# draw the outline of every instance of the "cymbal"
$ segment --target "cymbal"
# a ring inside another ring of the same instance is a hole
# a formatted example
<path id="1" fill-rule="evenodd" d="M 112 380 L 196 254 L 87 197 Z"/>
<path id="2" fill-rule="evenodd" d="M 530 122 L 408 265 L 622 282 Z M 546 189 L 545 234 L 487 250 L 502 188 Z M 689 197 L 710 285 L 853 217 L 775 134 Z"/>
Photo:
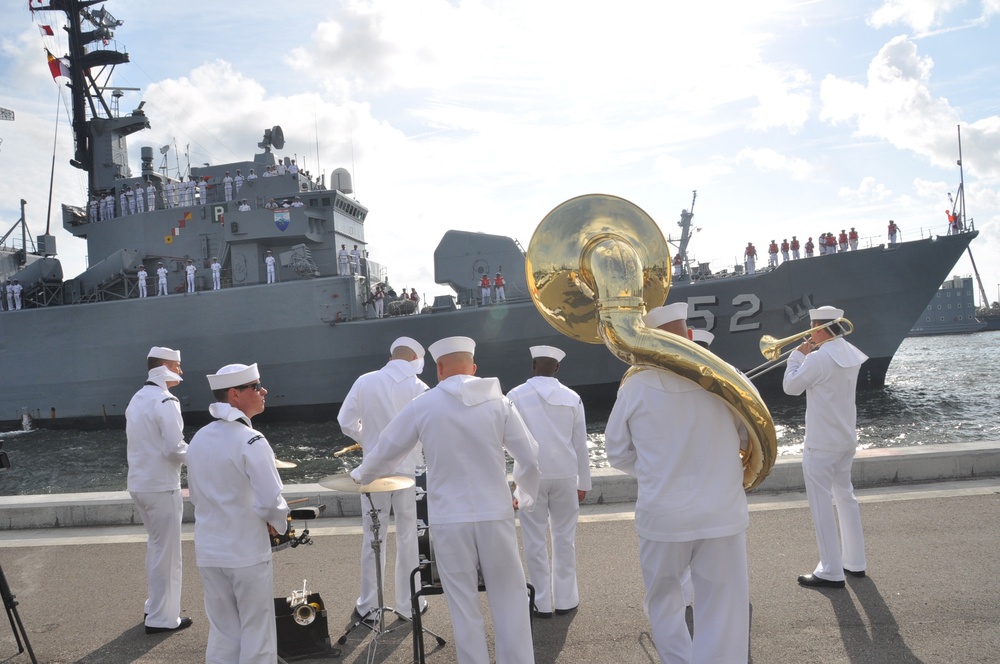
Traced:
<path id="1" fill-rule="evenodd" d="M 342 473 L 329 476 L 319 480 L 318 484 L 325 488 L 343 492 L 364 493 L 390 492 L 414 486 L 415 482 L 413 478 L 402 476 L 390 476 L 377 479 L 366 485 L 359 484 L 347 473 Z"/>
<path id="2" fill-rule="evenodd" d="M 275 467 L 278 469 L 288 469 L 297 467 L 297 463 L 288 461 L 286 461 L 275 458 Z"/>

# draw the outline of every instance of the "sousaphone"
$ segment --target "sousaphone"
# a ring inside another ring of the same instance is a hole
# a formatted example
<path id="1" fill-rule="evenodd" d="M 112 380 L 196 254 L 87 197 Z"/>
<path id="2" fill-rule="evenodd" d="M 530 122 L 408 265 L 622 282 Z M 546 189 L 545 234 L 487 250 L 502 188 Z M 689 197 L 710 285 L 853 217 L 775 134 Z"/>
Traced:
<path id="1" fill-rule="evenodd" d="M 614 196 L 593 194 L 570 199 L 553 209 L 536 228 L 526 254 L 526 277 L 531 297 L 544 318 L 561 333 L 579 341 L 605 344 L 614 355 L 631 366 L 622 382 L 638 371 L 653 367 L 665 369 L 694 382 L 726 403 L 748 430 L 749 442 L 740 452 L 744 469 L 743 485 L 747 491 L 759 485 L 770 472 L 776 456 L 776 432 L 769 411 L 750 381 L 731 365 L 687 339 L 646 326 L 641 319 L 648 309 L 664 304 L 671 284 L 671 257 L 662 233 L 648 214 L 630 202 Z"/>

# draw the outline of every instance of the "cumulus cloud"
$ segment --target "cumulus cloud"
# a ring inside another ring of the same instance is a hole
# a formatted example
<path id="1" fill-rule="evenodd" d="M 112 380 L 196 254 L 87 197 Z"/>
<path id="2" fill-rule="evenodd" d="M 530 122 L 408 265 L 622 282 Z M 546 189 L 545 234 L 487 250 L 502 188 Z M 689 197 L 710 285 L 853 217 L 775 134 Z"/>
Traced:
<path id="1" fill-rule="evenodd" d="M 736 156 L 737 163 L 747 161 L 753 164 L 756 168 L 766 171 L 783 171 L 796 180 L 806 179 L 813 173 L 814 167 L 807 160 L 785 156 L 770 148 L 756 149 L 747 148 L 739 152 Z"/>
<path id="2" fill-rule="evenodd" d="M 905 25 L 918 32 L 924 32 L 938 24 L 943 16 L 957 7 L 965 4 L 965 0 L 887 0 L 869 16 L 868 21 L 869 25 L 878 28 L 901 24 Z"/>
<path id="3" fill-rule="evenodd" d="M 861 181 L 858 186 L 854 188 L 843 187 L 837 192 L 841 198 L 854 203 L 867 204 L 872 204 L 883 203 L 889 200 L 893 197 L 893 193 L 884 183 L 880 183 L 874 176 L 866 176 Z"/>

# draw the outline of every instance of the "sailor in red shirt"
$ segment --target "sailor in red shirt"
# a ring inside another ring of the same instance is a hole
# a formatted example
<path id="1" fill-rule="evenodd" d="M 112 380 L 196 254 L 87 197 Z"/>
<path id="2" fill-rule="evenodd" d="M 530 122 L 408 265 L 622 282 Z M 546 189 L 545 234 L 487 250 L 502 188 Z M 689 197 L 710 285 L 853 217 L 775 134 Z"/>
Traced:
<path id="1" fill-rule="evenodd" d="M 852 226 L 848 236 L 851 250 L 857 250 L 858 246 L 859 234 Z"/>
<path id="2" fill-rule="evenodd" d="M 848 236 L 845 230 L 843 228 L 839 235 L 839 243 L 841 252 L 846 252 L 848 249 Z"/>
<path id="3" fill-rule="evenodd" d="M 481 305 L 484 306 L 491 301 L 490 290 L 491 285 L 489 277 L 484 274 L 481 279 L 480 283 L 481 293 Z"/>
<path id="4" fill-rule="evenodd" d="M 796 260 L 800 259 L 800 243 L 797 238 L 794 234 L 790 243 L 790 247 L 792 254 L 792 259 Z"/>
<path id="5" fill-rule="evenodd" d="M 896 223 L 890 219 L 888 227 L 888 237 L 890 246 L 896 245 L 897 240 L 897 233 L 899 229 Z"/>
<path id="6" fill-rule="evenodd" d="M 501 273 L 497 272 L 493 281 L 493 285 L 495 286 L 496 298 L 496 302 L 505 302 L 505 296 L 504 279 Z"/>
<path id="7" fill-rule="evenodd" d="M 782 258 L 782 262 L 788 262 L 789 258 L 789 251 L 790 247 L 789 243 L 787 239 L 783 239 L 783 241 L 780 246 L 781 250 Z"/>
<path id="8" fill-rule="evenodd" d="M 749 242 L 745 250 L 745 257 L 746 273 L 749 275 L 755 274 L 755 261 L 757 258 L 757 253 L 752 243 Z"/>
<path id="9" fill-rule="evenodd" d="M 837 253 L 837 239 L 833 233 L 827 233 L 827 254 L 833 254 Z"/>
<path id="10" fill-rule="evenodd" d="M 815 246 L 812 237 L 809 237 L 805 246 L 805 253 L 806 257 L 814 257 L 814 252 Z"/>
<path id="11" fill-rule="evenodd" d="M 778 245 L 773 239 L 770 243 L 768 250 L 768 267 L 776 267 L 778 264 L 777 256 L 778 254 Z"/>

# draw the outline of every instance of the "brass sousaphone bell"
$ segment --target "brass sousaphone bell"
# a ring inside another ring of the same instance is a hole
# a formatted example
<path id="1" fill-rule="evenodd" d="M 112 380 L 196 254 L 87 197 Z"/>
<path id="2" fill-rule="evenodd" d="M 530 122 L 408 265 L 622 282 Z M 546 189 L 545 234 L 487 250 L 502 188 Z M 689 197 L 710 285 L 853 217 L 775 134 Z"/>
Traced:
<path id="1" fill-rule="evenodd" d="M 646 326 L 641 319 L 648 309 L 664 304 L 670 288 L 671 260 L 668 246 L 655 222 L 642 210 L 630 202 L 614 196 L 594 194 L 571 199 L 554 208 L 536 228 L 526 254 L 526 276 L 531 298 L 547 322 L 567 336 L 588 343 L 604 343 L 614 355 L 631 366 L 623 379 L 650 366 L 665 369 L 690 380 L 724 401 L 743 423 L 749 434 L 748 448 L 740 452 L 744 469 L 743 486 L 748 490 L 757 486 L 770 472 L 776 457 L 776 433 L 770 413 L 750 381 L 732 366 L 687 339 Z"/>

